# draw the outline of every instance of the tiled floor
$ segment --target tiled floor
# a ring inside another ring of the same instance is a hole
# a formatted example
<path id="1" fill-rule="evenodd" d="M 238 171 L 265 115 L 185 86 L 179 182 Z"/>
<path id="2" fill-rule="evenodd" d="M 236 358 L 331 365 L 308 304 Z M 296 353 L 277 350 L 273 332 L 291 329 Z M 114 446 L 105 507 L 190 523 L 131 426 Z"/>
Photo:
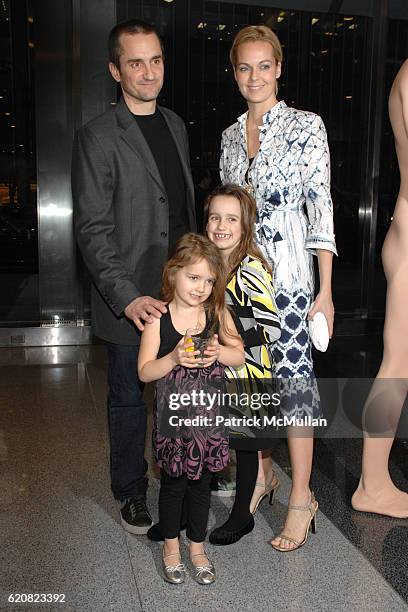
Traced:
<path id="1" fill-rule="evenodd" d="M 210 587 L 201 587 L 191 580 L 178 587 L 165 583 L 160 576 L 160 545 L 148 541 L 145 536 L 130 536 L 120 528 L 118 509 L 110 494 L 106 427 L 104 347 L 97 346 L 0 350 L 0 610 L 51 610 L 59 608 L 71 611 L 184 610 L 227 611 L 231 610 L 318 611 L 402 611 L 408 608 L 408 522 L 353 512 L 348 504 L 359 475 L 361 442 L 357 440 L 323 439 L 316 441 L 313 487 L 319 500 L 318 531 L 301 550 L 288 554 L 278 554 L 267 543 L 282 525 L 290 482 L 290 472 L 285 441 L 277 441 L 273 451 L 283 485 L 272 509 L 265 503 L 256 514 L 256 529 L 234 546 L 224 548 L 207 547 L 217 569 L 218 581 Z M 331 351 L 331 373 L 340 376 L 373 374 L 378 360 L 379 351 L 370 353 L 364 345 L 359 346 L 344 339 Z M 394 478 L 402 488 L 408 489 L 408 447 L 403 439 L 395 445 L 391 465 Z M 11 593 L 66 593 L 66 604 L 10 604 L 7 599 Z M 211 504 L 210 527 L 227 516 L 229 501 L 218 499 Z M 151 483 L 148 496 L 150 508 L 157 519 L 158 485 L 153 464 L 150 459 Z M 317 370 L 321 375 L 326 367 L 324 359 L 317 362 Z"/>

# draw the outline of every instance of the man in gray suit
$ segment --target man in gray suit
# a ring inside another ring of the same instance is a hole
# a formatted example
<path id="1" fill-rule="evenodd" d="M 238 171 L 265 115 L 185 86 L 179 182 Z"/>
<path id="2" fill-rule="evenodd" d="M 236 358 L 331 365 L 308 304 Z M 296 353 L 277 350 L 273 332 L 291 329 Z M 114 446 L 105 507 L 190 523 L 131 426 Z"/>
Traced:
<path id="1" fill-rule="evenodd" d="M 124 528 L 134 534 L 145 534 L 153 522 L 146 507 L 147 465 L 144 455 L 146 424 L 146 412 L 142 394 L 142 386 L 137 376 L 137 361 L 141 332 L 146 324 L 166 311 L 166 304 L 158 299 L 162 269 L 169 251 L 181 235 L 195 228 L 194 195 L 189 163 L 188 139 L 184 123 L 174 112 L 155 104 L 162 86 L 164 72 L 162 43 L 154 27 L 137 19 L 116 25 L 109 36 L 110 71 L 113 78 L 120 84 L 123 95 L 117 105 L 78 130 L 74 143 L 72 173 L 72 189 L 75 208 L 75 226 L 78 243 L 92 278 L 92 320 L 94 333 L 108 343 L 108 412 L 111 458 L 111 484 L 114 497 L 122 503 L 121 521 Z"/>

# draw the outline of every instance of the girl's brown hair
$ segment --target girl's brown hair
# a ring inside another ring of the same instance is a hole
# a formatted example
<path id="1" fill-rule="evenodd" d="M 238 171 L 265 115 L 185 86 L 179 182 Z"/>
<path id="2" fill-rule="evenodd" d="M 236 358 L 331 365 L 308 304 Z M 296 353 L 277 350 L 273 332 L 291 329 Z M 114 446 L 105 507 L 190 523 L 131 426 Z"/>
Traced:
<path id="1" fill-rule="evenodd" d="M 217 247 L 206 237 L 193 233 L 187 233 L 180 238 L 177 243 L 172 255 L 165 265 L 162 278 L 162 296 L 164 301 L 169 302 L 173 300 L 175 291 L 175 274 L 181 269 L 187 266 L 198 262 L 204 259 L 208 264 L 211 271 L 215 278 L 215 281 L 210 295 L 204 304 L 205 311 L 211 328 L 215 329 L 219 323 L 225 333 L 229 335 L 225 322 L 225 298 L 226 272 L 221 253 Z"/>
<path id="2" fill-rule="evenodd" d="M 266 25 L 251 25 L 240 30 L 235 37 L 229 55 L 232 66 L 235 68 L 237 64 L 237 50 L 240 45 L 249 42 L 255 42 L 259 41 L 268 43 L 271 45 L 274 58 L 275 58 L 276 62 L 282 63 L 283 55 L 281 44 L 276 34 Z"/>
<path id="3" fill-rule="evenodd" d="M 228 275 L 227 282 L 231 279 L 240 263 L 247 254 L 261 261 L 265 268 L 272 274 L 271 267 L 268 263 L 255 242 L 254 235 L 257 209 L 255 200 L 246 190 L 235 184 L 228 183 L 223 185 L 220 185 L 213 190 L 206 199 L 204 206 L 204 221 L 206 227 L 209 218 L 211 202 L 217 196 L 228 196 L 236 198 L 240 204 L 241 218 L 242 237 L 240 242 L 229 256 L 227 275 Z"/>

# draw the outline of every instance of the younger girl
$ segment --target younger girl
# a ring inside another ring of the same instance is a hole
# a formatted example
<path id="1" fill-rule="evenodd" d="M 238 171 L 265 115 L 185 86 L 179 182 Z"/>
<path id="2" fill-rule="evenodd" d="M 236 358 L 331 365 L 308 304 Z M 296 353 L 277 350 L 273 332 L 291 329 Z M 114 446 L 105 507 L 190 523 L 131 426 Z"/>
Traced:
<path id="1" fill-rule="evenodd" d="M 138 363 L 139 377 L 144 383 L 156 380 L 155 421 L 153 441 L 156 460 L 161 469 L 161 485 L 159 499 L 159 524 L 164 537 L 163 566 L 165 580 L 176 584 L 184 581 L 186 569 L 180 558 L 179 536 L 183 502 L 187 521 L 187 536 L 190 541 L 190 558 L 194 568 L 194 579 L 201 584 L 211 584 L 215 578 L 214 567 L 207 557 L 203 547 L 210 504 L 210 487 L 211 473 L 222 470 L 228 462 L 228 440 L 215 427 L 174 429 L 175 437 L 166 437 L 160 427 L 160 415 L 166 408 L 170 390 L 175 391 L 208 389 L 213 381 L 222 380 L 224 372 L 223 366 L 239 367 L 244 361 L 244 351 L 231 316 L 224 305 L 225 272 L 220 252 L 207 238 L 191 233 L 183 236 L 177 244 L 175 252 L 166 265 L 163 274 L 163 298 L 168 304 L 167 313 L 146 326 L 142 336 Z M 198 360 L 198 351 L 191 352 L 191 346 L 185 341 L 184 336 L 188 328 L 198 328 L 214 336 L 204 353 L 205 357 Z"/>
<path id="2" fill-rule="evenodd" d="M 244 189 L 232 184 L 225 184 L 216 188 L 207 199 L 205 206 L 206 231 L 209 238 L 221 251 L 228 274 L 226 300 L 233 312 L 238 331 L 244 341 L 245 349 L 245 365 L 240 368 L 227 368 L 227 377 L 233 381 L 237 387 L 253 393 L 262 389 L 261 385 L 271 381 L 273 374 L 270 345 L 280 337 L 280 326 L 274 299 L 270 268 L 254 242 L 254 231 L 256 215 L 256 203 Z M 262 490 L 258 493 L 255 488 L 258 471 L 258 451 L 270 448 L 270 440 L 265 438 L 245 436 L 245 431 L 230 437 L 230 446 L 236 450 L 237 466 L 235 501 L 229 518 L 225 524 L 215 529 L 210 535 L 210 543 L 222 545 L 232 544 L 254 528 L 253 516 L 261 500 L 270 492 L 272 499 L 279 482 L 273 471 L 267 487 L 262 483 Z M 250 505 L 253 492 L 255 501 Z"/>

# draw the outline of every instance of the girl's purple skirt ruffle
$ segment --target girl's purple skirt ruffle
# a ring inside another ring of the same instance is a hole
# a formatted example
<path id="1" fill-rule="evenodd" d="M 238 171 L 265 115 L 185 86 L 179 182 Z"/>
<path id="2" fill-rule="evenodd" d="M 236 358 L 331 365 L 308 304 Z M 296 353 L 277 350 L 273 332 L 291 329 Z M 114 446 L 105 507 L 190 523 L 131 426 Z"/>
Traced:
<path id="1" fill-rule="evenodd" d="M 177 411 L 169 411 L 169 398 L 172 393 L 183 394 L 189 394 L 193 391 L 203 390 L 207 393 L 214 394 L 219 394 L 225 391 L 224 367 L 217 362 L 212 366 L 205 368 L 189 369 L 178 365 L 165 377 L 156 382 L 156 387 L 153 432 L 153 444 L 154 454 L 159 467 L 172 477 L 180 477 L 185 473 L 190 480 L 199 480 L 204 469 L 214 472 L 221 471 L 229 462 L 229 443 L 226 431 L 223 426 L 215 426 L 215 417 L 223 412 L 217 401 L 210 411 L 203 405 L 197 406 L 189 405 Z M 171 428 L 172 438 L 169 434 L 168 418 L 171 414 L 188 418 L 193 418 L 198 416 L 206 417 L 212 422 L 207 426 L 175 426 Z"/>

